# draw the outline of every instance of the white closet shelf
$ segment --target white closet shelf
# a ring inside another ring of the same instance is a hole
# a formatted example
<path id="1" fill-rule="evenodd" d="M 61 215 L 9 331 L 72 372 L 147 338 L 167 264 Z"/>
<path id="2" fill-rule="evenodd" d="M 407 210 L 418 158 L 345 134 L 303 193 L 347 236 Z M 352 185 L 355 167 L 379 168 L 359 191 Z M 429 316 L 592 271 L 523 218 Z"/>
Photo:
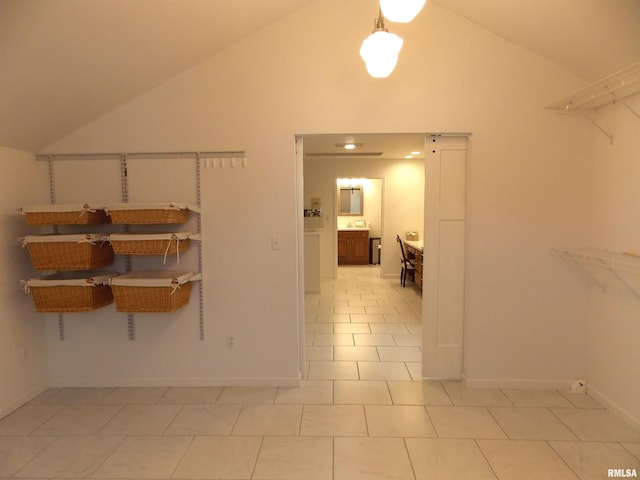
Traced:
<path id="1" fill-rule="evenodd" d="M 637 62 L 620 71 L 606 77 L 569 96 L 547 106 L 547 109 L 555 110 L 558 114 L 571 115 L 579 115 L 586 119 L 613 143 L 613 133 L 598 122 L 597 115 L 593 112 L 598 108 L 608 104 L 617 103 L 625 107 L 640 120 L 640 113 L 623 100 L 628 97 L 640 93 L 640 62 Z"/>
<path id="2" fill-rule="evenodd" d="M 637 288 L 633 286 L 628 276 L 620 274 L 631 274 L 637 276 L 640 280 L 640 254 L 629 252 L 613 252 L 605 249 L 591 248 L 553 248 L 552 253 L 561 260 L 573 262 L 576 265 L 602 288 L 605 289 L 605 284 L 593 273 L 594 269 L 588 267 L 599 267 L 607 270 L 640 300 L 640 293 Z"/>
<path id="3" fill-rule="evenodd" d="M 615 252 L 603 249 L 591 248 L 553 248 L 554 253 L 559 254 L 565 257 L 580 263 L 615 269 L 616 270 L 640 274 L 640 254 Z"/>
<path id="4" fill-rule="evenodd" d="M 592 110 L 602 106 L 618 101 L 635 94 L 640 93 L 640 62 L 637 62 L 584 88 L 569 96 L 553 103 L 547 106 L 546 109 L 567 111 L 586 110 Z"/>

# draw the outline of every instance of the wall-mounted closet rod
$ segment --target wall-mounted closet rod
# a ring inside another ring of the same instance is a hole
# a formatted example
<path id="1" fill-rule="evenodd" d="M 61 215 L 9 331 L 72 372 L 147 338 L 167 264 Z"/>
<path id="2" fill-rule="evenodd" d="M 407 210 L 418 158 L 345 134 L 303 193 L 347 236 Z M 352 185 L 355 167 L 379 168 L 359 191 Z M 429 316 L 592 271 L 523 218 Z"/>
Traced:
<path id="1" fill-rule="evenodd" d="M 48 154 L 36 154 L 36 160 L 47 160 L 51 159 L 58 160 L 93 160 L 116 159 L 120 159 L 122 155 L 126 155 L 128 159 L 137 158 L 146 158 L 150 159 L 159 158 L 176 158 L 180 157 L 195 158 L 199 157 L 202 158 L 243 158 L 246 152 L 240 151 L 205 151 L 199 152 L 193 151 L 191 152 L 134 152 L 106 153 Z"/>
<path id="2" fill-rule="evenodd" d="M 426 136 L 437 137 L 471 137 L 473 133 L 469 132 L 428 132 L 427 131 Z"/>
<path id="3" fill-rule="evenodd" d="M 85 159 L 100 160 L 119 159 L 122 154 L 118 153 L 96 153 L 94 154 L 36 154 L 35 157 L 37 161 L 44 160 L 83 160 Z"/>

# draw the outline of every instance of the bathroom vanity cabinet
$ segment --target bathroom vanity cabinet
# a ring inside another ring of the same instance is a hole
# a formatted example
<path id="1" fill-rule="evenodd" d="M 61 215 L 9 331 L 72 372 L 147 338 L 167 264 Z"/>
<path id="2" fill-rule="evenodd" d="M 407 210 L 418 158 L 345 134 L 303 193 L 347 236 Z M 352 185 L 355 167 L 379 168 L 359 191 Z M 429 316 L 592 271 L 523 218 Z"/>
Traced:
<path id="1" fill-rule="evenodd" d="M 338 265 L 365 265 L 369 263 L 369 230 L 353 230 L 338 230 Z"/>

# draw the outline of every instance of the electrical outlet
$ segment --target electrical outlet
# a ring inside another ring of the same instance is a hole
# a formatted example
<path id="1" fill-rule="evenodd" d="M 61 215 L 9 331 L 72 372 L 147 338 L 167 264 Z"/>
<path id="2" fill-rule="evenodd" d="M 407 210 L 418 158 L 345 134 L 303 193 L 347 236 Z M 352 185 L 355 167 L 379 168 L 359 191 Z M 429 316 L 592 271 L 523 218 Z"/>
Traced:
<path id="1" fill-rule="evenodd" d="M 226 340 L 226 344 L 227 348 L 231 348 L 229 349 L 235 348 L 235 339 L 233 336 L 227 335 Z"/>
<path id="2" fill-rule="evenodd" d="M 582 379 L 578 379 L 571 384 L 570 390 L 572 393 L 576 393 L 585 394 L 586 392 L 586 380 Z"/>

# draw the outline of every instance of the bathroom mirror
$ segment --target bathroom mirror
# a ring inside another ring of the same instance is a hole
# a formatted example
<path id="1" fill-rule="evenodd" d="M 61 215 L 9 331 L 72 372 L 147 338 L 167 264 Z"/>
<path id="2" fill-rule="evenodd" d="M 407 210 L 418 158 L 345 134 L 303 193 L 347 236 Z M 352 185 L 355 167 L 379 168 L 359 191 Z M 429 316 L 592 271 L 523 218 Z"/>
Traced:
<path id="1" fill-rule="evenodd" d="M 363 193 L 362 186 L 340 186 L 338 189 L 338 215 L 343 216 L 348 215 L 359 216 L 363 215 Z"/>

